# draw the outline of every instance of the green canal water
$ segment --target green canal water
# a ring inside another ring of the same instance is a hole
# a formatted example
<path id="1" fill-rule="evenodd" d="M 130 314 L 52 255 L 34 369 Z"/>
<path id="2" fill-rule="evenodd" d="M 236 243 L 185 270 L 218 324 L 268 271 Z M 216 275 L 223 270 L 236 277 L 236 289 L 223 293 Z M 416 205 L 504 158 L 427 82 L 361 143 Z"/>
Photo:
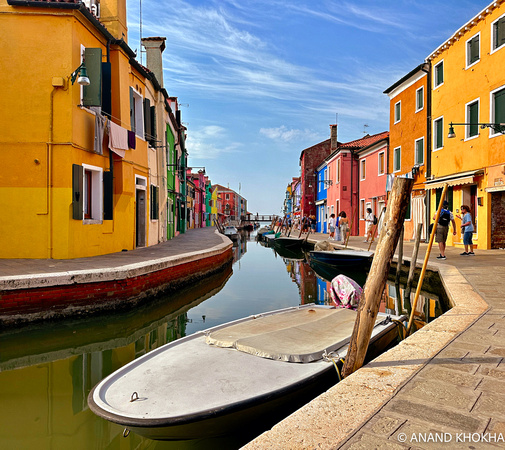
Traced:
<path id="1" fill-rule="evenodd" d="M 244 236 L 234 250 L 234 262 L 226 270 L 176 294 L 152 300 L 148 305 L 127 311 L 118 311 L 113 314 L 29 326 L 0 333 L 0 449 L 84 449 L 231 449 L 239 447 L 273 425 L 269 418 L 254 424 L 248 423 L 234 435 L 217 439 L 173 442 L 155 442 L 131 433 L 127 438 L 123 438 L 123 428 L 95 416 L 87 407 L 87 397 L 93 386 L 106 376 L 132 360 L 166 343 L 201 330 L 249 315 L 306 303 L 330 303 L 328 292 L 329 280 L 336 274 L 310 265 L 299 255 L 280 255 L 254 241 L 253 236 Z M 418 315 L 426 322 L 443 313 L 445 301 L 435 294 L 425 293 L 419 298 Z M 399 302 L 395 285 L 390 285 L 380 310 L 397 313 L 399 308 L 405 310 L 409 307 Z M 357 282 L 364 283 L 366 272 L 352 274 Z M 285 416 L 292 411 L 284 411 Z"/>

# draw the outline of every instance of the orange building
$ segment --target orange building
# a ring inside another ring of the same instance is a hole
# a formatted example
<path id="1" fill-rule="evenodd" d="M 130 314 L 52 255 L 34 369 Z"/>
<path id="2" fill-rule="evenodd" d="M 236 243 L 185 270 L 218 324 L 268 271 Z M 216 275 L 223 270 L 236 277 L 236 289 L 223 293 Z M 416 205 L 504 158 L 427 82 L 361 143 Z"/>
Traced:
<path id="1" fill-rule="evenodd" d="M 429 144 L 428 132 L 429 88 L 429 64 L 422 63 L 390 87 L 383 92 L 390 97 L 390 136 L 389 155 L 387 165 L 390 176 L 410 177 L 415 179 L 410 205 L 405 221 L 404 239 L 409 240 L 415 238 L 417 224 L 422 224 L 422 239 L 426 238 L 427 225 L 429 221 L 427 214 L 429 202 L 425 188 L 426 176 L 430 175 Z"/>

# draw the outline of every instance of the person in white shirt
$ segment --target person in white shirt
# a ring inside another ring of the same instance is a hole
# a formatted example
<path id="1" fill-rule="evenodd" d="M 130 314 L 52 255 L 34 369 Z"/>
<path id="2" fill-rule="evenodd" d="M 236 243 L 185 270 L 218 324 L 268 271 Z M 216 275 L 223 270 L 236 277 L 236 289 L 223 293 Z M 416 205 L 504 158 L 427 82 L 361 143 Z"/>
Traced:
<path id="1" fill-rule="evenodd" d="M 330 240 L 334 240 L 335 232 L 335 227 L 336 223 L 335 218 L 335 214 L 331 214 L 328 222 L 329 228 L 329 238 Z"/>
<path id="2" fill-rule="evenodd" d="M 366 211 L 367 213 L 365 219 L 365 241 L 363 242 L 369 242 L 369 241 L 372 237 L 373 224 L 374 220 L 374 216 L 372 213 L 372 209 L 367 207 Z"/>

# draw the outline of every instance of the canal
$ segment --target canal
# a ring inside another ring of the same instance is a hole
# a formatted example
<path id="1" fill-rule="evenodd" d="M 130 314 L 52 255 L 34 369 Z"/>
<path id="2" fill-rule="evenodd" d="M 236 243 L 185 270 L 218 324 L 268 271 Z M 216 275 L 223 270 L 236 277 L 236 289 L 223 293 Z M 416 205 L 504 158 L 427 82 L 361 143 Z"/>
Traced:
<path id="1" fill-rule="evenodd" d="M 28 326 L 0 333 L 0 449 L 181 449 L 238 448 L 272 425 L 267 418 L 262 423 L 248 424 L 234 436 L 202 441 L 156 442 L 131 434 L 124 439 L 123 428 L 95 416 L 87 407 L 87 396 L 93 386 L 106 376 L 130 361 L 166 343 L 200 330 L 249 315 L 306 303 L 330 303 L 328 292 L 329 282 L 335 273 L 313 268 L 303 259 L 303 255 L 281 255 L 255 241 L 253 235 L 244 235 L 234 250 L 234 261 L 226 270 L 180 292 L 153 300 L 150 304 L 131 311 L 118 311 L 112 314 Z M 430 321 L 445 310 L 446 299 L 423 291 L 418 307 L 418 314 L 423 321 Z M 393 313 L 405 307 L 398 297 L 398 292 L 393 283 L 387 287 L 380 310 Z M 350 274 L 360 285 L 366 280 L 366 272 Z"/>

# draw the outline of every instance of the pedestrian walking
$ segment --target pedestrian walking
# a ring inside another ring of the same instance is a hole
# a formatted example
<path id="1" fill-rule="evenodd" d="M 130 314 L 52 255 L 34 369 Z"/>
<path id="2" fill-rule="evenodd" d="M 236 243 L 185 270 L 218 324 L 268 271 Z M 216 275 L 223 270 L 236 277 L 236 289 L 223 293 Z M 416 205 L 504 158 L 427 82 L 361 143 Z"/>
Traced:
<path id="1" fill-rule="evenodd" d="M 345 211 L 341 211 L 339 215 L 340 215 L 339 225 L 342 242 L 343 243 L 345 243 L 347 238 L 349 226 L 349 221 L 346 215 Z"/>
<path id="2" fill-rule="evenodd" d="M 365 241 L 367 244 L 372 237 L 372 232 L 374 219 L 374 215 L 372 213 L 372 209 L 367 207 L 366 211 L 367 213 L 365 219 Z"/>
<path id="3" fill-rule="evenodd" d="M 335 236 L 335 229 L 336 225 L 335 214 L 331 214 L 328 222 L 329 228 L 329 240 L 334 240 Z"/>
<path id="4" fill-rule="evenodd" d="M 442 210 L 441 210 L 439 219 L 437 224 L 435 240 L 439 244 L 440 255 L 436 258 L 440 260 L 445 260 L 447 259 L 445 255 L 446 243 L 449 228 L 449 224 L 452 224 L 453 230 L 453 235 L 456 235 L 456 226 L 453 214 L 448 208 L 450 204 L 446 201 L 444 201 Z M 435 219 L 436 215 L 433 218 Z"/>
<path id="5" fill-rule="evenodd" d="M 472 221 L 471 208 L 467 205 L 461 205 L 461 211 L 464 216 L 457 215 L 456 217 L 462 220 L 461 229 L 463 236 L 463 242 L 465 251 L 459 255 L 464 256 L 474 256 L 473 236 L 474 228 Z"/>

